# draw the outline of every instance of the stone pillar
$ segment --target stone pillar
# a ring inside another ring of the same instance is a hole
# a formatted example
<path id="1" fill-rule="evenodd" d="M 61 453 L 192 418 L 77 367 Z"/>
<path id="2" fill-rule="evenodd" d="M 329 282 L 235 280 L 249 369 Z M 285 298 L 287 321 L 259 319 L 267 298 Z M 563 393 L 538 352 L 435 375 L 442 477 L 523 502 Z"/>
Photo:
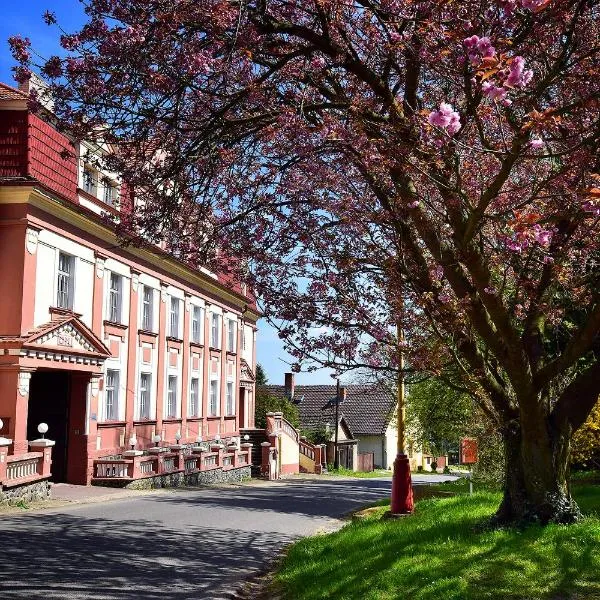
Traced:
<path id="1" fill-rule="evenodd" d="M 272 447 L 270 442 L 261 442 L 261 477 L 268 479 L 271 479 L 271 449 Z"/>
<path id="2" fill-rule="evenodd" d="M 12 444 L 12 440 L 4 437 L 0 437 L 0 489 L 2 484 L 6 479 L 7 463 L 8 447 Z"/>
<path id="3" fill-rule="evenodd" d="M 29 447 L 32 452 L 43 452 L 43 459 L 41 467 L 38 467 L 38 474 L 42 477 L 51 477 L 51 468 L 52 460 L 51 458 L 52 448 L 55 444 L 55 441 L 42 438 L 29 442 Z"/>
<path id="4" fill-rule="evenodd" d="M 16 365 L 12 365 L 7 369 L 0 371 L 0 419 L 4 420 L 8 430 L 8 436 L 13 442 L 12 454 L 20 454 L 28 452 L 27 429 L 29 387 L 31 375 L 31 370 L 21 369 Z"/>
<path id="5" fill-rule="evenodd" d="M 322 447 L 321 445 L 318 445 L 314 446 L 314 460 L 315 466 L 314 466 L 316 475 L 317 474 L 321 474 L 322 472 Z"/>
<path id="6" fill-rule="evenodd" d="M 240 446 L 242 450 L 242 451 L 246 451 L 248 452 L 247 459 L 247 464 L 250 465 L 252 464 L 252 450 L 253 444 L 251 443 L 244 443 Z"/>

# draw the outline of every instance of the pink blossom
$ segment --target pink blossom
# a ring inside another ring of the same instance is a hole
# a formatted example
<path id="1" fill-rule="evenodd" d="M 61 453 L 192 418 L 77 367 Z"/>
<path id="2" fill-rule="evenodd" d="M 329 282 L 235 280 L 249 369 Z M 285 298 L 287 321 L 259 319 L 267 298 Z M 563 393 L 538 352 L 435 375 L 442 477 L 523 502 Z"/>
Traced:
<path id="1" fill-rule="evenodd" d="M 544 147 L 544 141 L 540 138 L 534 138 L 529 142 L 529 146 L 533 149 L 539 149 L 543 147 Z"/>
<path id="2" fill-rule="evenodd" d="M 411 202 L 408 205 L 409 208 L 417 208 L 419 205 L 419 201 L 416 200 Z"/>
<path id="3" fill-rule="evenodd" d="M 533 70 L 525 70 L 525 59 L 521 56 L 517 56 L 512 61 L 509 74 L 503 85 L 506 87 L 525 87 L 531 80 L 533 76 Z"/>
<path id="4" fill-rule="evenodd" d="M 428 120 L 430 124 L 446 130 L 450 135 L 453 135 L 461 129 L 460 116 L 458 112 L 456 112 L 450 104 L 442 102 L 438 111 L 432 111 L 429 115 Z"/>
<path id="5" fill-rule="evenodd" d="M 491 99 L 501 101 L 505 99 L 507 95 L 507 91 L 504 87 L 499 87 L 490 82 L 487 81 L 482 84 L 482 89 L 483 93 Z"/>
<path id="6" fill-rule="evenodd" d="M 547 3 L 547 0 L 521 0 L 521 4 L 523 8 L 528 9 L 534 11 L 540 8 L 545 4 Z"/>
<path id="7" fill-rule="evenodd" d="M 484 37 L 479 39 L 476 45 L 477 50 L 485 57 L 490 57 L 494 56 L 496 52 L 494 47 L 492 46 L 491 42 L 488 37 Z"/>
<path id="8" fill-rule="evenodd" d="M 13 57 L 16 61 L 20 63 L 24 63 L 30 58 L 30 54 L 29 49 L 31 45 L 29 38 L 24 38 L 19 35 L 9 37 L 8 41 L 11 51 Z"/>
<path id="9" fill-rule="evenodd" d="M 553 264 L 554 262 L 554 258 L 550 256 L 546 255 L 545 257 L 544 255 L 543 262 L 545 264 Z"/>
<path id="10" fill-rule="evenodd" d="M 472 36 L 463 40 L 463 43 L 465 47 L 469 49 L 473 49 L 477 47 L 477 45 L 480 40 L 479 36 L 475 35 Z"/>
<path id="11" fill-rule="evenodd" d="M 545 247 L 549 246 L 551 241 L 552 233 L 548 230 L 543 229 L 539 224 L 536 224 L 533 229 L 534 238 L 537 243 Z"/>
<path id="12" fill-rule="evenodd" d="M 595 203 L 591 201 L 586 201 L 582 206 L 582 207 L 585 213 L 586 212 L 593 214 L 595 216 L 600 216 L 600 205 Z"/>

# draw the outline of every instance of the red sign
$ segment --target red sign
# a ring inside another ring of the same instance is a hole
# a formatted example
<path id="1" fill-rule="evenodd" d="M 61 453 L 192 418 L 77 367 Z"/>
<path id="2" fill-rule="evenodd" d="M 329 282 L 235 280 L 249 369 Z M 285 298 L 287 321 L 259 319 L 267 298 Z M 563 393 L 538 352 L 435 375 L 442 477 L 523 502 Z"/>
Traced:
<path id="1" fill-rule="evenodd" d="M 461 464 L 472 464 L 478 462 L 478 444 L 476 439 L 470 438 L 463 438 L 460 443 L 460 459 Z"/>

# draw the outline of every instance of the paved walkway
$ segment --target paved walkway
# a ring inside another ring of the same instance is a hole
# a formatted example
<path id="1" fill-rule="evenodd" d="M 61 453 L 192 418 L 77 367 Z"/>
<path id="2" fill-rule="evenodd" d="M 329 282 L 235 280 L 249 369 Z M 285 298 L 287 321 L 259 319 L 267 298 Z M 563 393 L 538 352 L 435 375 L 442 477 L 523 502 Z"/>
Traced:
<path id="1" fill-rule="evenodd" d="M 0 517 L 0 544 L 3 565 L 0 574 L 0 598 L 8 600 L 67 600 L 210 600 L 235 597 L 234 590 L 250 575 L 267 567 L 282 547 L 300 536 L 339 527 L 339 516 L 390 494 L 390 479 L 317 479 L 309 479 L 185 490 L 166 490 L 156 493 L 85 504 L 75 504 L 41 512 Z M 422 476 L 429 482 L 432 476 Z"/>

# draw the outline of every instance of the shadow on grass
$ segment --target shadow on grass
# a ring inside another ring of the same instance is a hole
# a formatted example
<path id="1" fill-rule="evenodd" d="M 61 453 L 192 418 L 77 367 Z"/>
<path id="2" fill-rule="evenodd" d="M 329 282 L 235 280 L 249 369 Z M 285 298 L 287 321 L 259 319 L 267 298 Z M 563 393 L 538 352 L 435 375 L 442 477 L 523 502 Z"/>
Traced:
<path id="1" fill-rule="evenodd" d="M 414 599 L 459 600 L 491 598 L 555 598 L 560 594 L 576 591 L 581 594 L 600 594 L 598 579 L 600 571 L 600 521 L 592 520 L 568 527 L 561 526 L 533 527 L 521 531 L 509 529 L 481 531 L 481 526 L 493 513 L 499 504 L 499 495 L 482 493 L 471 497 L 461 496 L 438 500 L 426 500 L 419 503 L 414 517 L 391 522 L 374 519 L 354 523 L 335 534 L 304 540 L 293 546 L 285 560 L 277 580 L 294 600 L 316 600 L 321 598 L 386 600 Z M 579 598 L 593 597 L 580 594 Z"/>

